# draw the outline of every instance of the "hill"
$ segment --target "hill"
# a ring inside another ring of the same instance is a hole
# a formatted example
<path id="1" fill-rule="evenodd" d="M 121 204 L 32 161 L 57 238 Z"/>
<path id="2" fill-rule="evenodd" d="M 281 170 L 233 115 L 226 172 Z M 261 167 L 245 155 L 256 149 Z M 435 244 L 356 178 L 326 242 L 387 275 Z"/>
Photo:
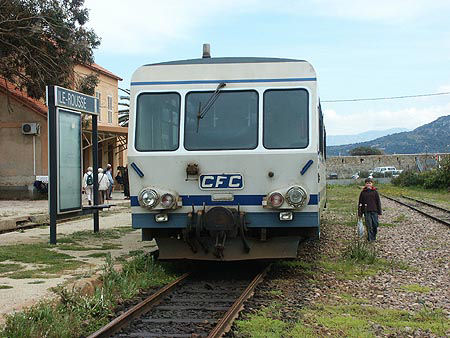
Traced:
<path id="1" fill-rule="evenodd" d="M 349 135 L 327 135 L 327 143 L 329 146 L 351 144 L 361 142 L 369 141 L 377 138 L 392 134 L 407 131 L 409 130 L 405 128 L 392 128 L 385 130 L 372 130 L 357 134 Z"/>
<path id="2" fill-rule="evenodd" d="M 450 152 L 450 114 L 439 118 L 432 122 L 419 127 L 411 131 L 398 133 L 381 137 L 371 141 L 335 146 L 327 146 L 327 152 L 328 156 L 344 156 L 349 155 L 349 150 L 360 146 L 373 147 L 383 150 L 387 154 L 400 154 L 425 153 Z"/>

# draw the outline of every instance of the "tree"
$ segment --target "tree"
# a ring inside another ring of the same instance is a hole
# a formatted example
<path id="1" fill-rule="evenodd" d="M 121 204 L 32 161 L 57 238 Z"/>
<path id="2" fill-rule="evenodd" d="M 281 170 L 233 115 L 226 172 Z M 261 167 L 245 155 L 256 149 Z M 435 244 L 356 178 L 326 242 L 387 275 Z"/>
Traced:
<path id="1" fill-rule="evenodd" d="M 349 152 L 351 156 L 355 156 L 372 155 L 382 155 L 383 153 L 380 149 L 369 147 L 361 146 L 351 149 Z"/>
<path id="2" fill-rule="evenodd" d="M 120 90 L 127 94 L 127 95 L 119 97 L 121 101 L 117 104 L 125 108 L 119 110 L 119 122 L 120 126 L 127 127 L 128 127 L 129 119 L 129 112 L 130 94 L 130 90 L 128 89 L 123 89 L 119 87 L 119 91 Z"/>
<path id="3" fill-rule="evenodd" d="M 100 43 L 99 39 L 93 30 L 85 28 L 88 18 L 88 10 L 84 7 L 84 0 L 0 0 L 0 76 L 16 85 L 19 89 L 25 89 L 29 96 L 36 98 L 45 97 L 45 86 L 51 84 L 72 88 L 76 81 L 74 73 L 74 64 L 93 64 L 93 51 Z M 83 82 L 90 84 L 92 88 L 92 79 L 87 79 Z"/>

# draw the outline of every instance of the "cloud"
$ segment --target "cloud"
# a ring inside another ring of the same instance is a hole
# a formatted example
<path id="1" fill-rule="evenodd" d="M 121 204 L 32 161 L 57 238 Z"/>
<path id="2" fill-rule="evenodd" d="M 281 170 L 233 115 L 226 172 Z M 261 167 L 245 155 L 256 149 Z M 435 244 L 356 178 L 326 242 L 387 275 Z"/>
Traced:
<path id="1" fill-rule="evenodd" d="M 446 8 L 450 8 L 449 2 L 445 0 L 435 0 L 431 1 L 427 0 L 376 0 L 360 0 L 356 1 L 352 0 L 314 0 L 315 8 L 318 14 L 335 17 L 360 21 L 379 21 L 388 22 L 394 24 L 412 20 Z"/>
<path id="2" fill-rule="evenodd" d="M 189 38 L 195 29 L 211 23 L 218 17 L 226 13 L 232 13 L 237 14 L 250 8 L 255 5 L 255 1 L 247 1 L 242 6 L 238 0 L 232 0 L 215 2 L 200 0 L 194 2 L 173 0 L 159 1 L 152 1 L 136 0 L 129 3 L 117 0 L 87 0 L 86 7 L 91 10 L 89 24 L 102 39 L 101 49 L 107 52 L 119 54 L 136 54 L 140 53 L 155 54 L 166 47 L 170 43 Z"/>
<path id="3" fill-rule="evenodd" d="M 443 105 L 439 105 L 422 108 L 411 107 L 395 111 L 388 110 L 372 111 L 368 111 L 360 113 L 344 114 L 340 114 L 332 109 L 324 109 L 324 118 L 328 135 L 335 135 L 356 134 L 371 130 L 383 130 L 393 128 L 404 128 L 413 129 L 424 124 L 429 123 L 437 119 L 438 117 L 450 114 L 450 103 Z"/>
<path id="4" fill-rule="evenodd" d="M 442 92 L 450 92 L 450 85 L 442 85 L 438 88 L 437 92 L 441 93 Z"/>
<path id="5" fill-rule="evenodd" d="M 169 45 L 198 36 L 208 27 L 218 22 L 225 22 L 229 19 L 246 13 L 246 21 L 251 28 L 251 21 L 260 20 L 262 15 L 285 15 L 303 17 L 323 16 L 358 21 L 380 21 L 392 24 L 399 24 L 405 21 L 416 19 L 435 12 L 439 13 L 450 7 L 450 2 L 441 0 L 428 1 L 422 0 L 358 0 L 317 0 L 301 1 L 287 0 L 283 2 L 275 2 L 267 0 L 239 0 L 215 1 L 199 0 L 193 1 L 179 0 L 153 1 L 137 0 L 127 2 L 116 0 L 86 0 L 86 7 L 91 10 L 89 24 L 102 39 L 101 50 L 108 53 L 121 54 L 155 54 L 163 50 Z"/>

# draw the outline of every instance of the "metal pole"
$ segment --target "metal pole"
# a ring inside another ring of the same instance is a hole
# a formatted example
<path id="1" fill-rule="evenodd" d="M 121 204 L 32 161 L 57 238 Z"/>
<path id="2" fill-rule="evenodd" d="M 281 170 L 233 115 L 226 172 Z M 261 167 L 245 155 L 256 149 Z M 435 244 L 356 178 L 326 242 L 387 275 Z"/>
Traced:
<path id="1" fill-rule="evenodd" d="M 57 240 L 56 237 L 57 215 L 57 143 L 57 121 L 56 117 L 55 94 L 55 90 L 54 86 L 47 86 L 48 114 L 48 137 L 49 173 L 49 203 L 50 225 L 50 244 L 56 244 Z"/>
<path id="2" fill-rule="evenodd" d="M 92 117 L 92 148 L 93 154 L 92 152 L 93 162 L 93 188 L 94 206 L 98 206 L 98 193 L 99 195 L 98 186 L 98 130 L 97 115 L 93 114 Z M 94 208 L 93 212 L 94 232 L 99 232 L 99 209 Z"/>

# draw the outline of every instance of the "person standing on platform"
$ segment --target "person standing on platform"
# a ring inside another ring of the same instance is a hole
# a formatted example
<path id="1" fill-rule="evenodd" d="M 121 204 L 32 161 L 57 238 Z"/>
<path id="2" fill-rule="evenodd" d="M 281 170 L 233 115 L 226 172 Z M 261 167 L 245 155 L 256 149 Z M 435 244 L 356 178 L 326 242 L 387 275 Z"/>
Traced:
<path id="1" fill-rule="evenodd" d="M 106 170 L 106 174 L 109 181 L 109 186 L 108 188 L 107 195 L 106 199 L 109 200 L 112 198 L 112 192 L 114 184 L 114 181 L 112 173 L 112 168 L 111 164 L 107 164 Z"/>
<path id="2" fill-rule="evenodd" d="M 98 171 L 99 199 L 99 205 L 103 204 L 107 197 L 108 190 L 109 186 L 109 180 L 106 174 L 104 173 L 102 168 L 99 168 Z"/>
<path id="3" fill-rule="evenodd" d="M 130 199 L 129 181 L 128 174 L 128 169 L 126 165 L 123 170 L 123 175 L 122 175 L 124 190 L 124 194 L 125 198 L 123 199 Z"/>
<path id="4" fill-rule="evenodd" d="M 93 191 L 93 186 L 94 180 L 93 176 L 92 167 L 88 167 L 86 172 L 83 177 L 83 189 L 86 195 L 88 202 L 89 205 L 92 205 Z"/>

